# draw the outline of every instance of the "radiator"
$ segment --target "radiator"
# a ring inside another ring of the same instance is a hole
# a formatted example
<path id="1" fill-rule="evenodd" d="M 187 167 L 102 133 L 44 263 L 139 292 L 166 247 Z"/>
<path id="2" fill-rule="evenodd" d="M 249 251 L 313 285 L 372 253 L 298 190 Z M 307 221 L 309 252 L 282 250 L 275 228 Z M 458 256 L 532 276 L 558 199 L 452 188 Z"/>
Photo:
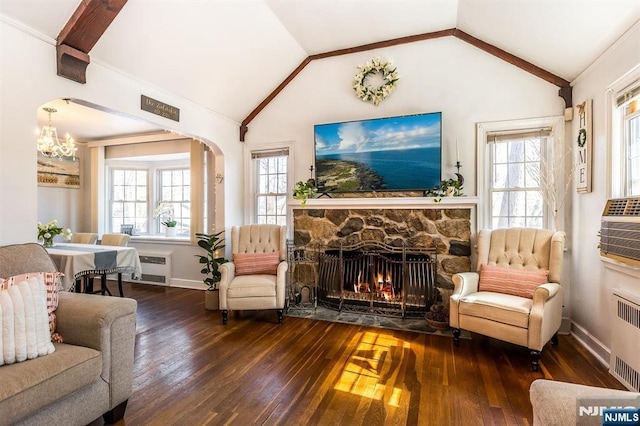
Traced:
<path id="1" fill-rule="evenodd" d="M 130 274 L 123 274 L 123 279 L 127 281 L 166 286 L 170 285 L 171 279 L 171 253 L 149 252 L 138 251 L 141 264 L 142 272 L 140 280 L 133 280 Z"/>
<path id="2" fill-rule="evenodd" d="M 625 263 L 637 266 L 640 266 L 640 198 L 627 198 L 625 199 L 611 199 L 607 201 L 602 217 L 600 234 L 600 247 L 601 255 Z"/>
<path id="3" fill-rule="evenodd" d="M 613 313 L 611 353 L 609 371 L 630 390 L 640 392 L 640 358 L 638 354 L 640 350 L 640 297 L 632 295 L 625 291 L 614 289 L 613 294 Z"/>

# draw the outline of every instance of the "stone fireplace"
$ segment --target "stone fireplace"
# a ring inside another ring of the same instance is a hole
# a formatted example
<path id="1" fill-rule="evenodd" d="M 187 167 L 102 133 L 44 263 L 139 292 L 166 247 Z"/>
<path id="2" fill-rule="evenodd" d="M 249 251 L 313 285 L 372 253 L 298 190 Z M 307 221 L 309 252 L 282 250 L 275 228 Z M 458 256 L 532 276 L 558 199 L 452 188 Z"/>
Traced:
<path id="1" fill-rule="evenodd" d="M 367 207 L 345 206 L 345 200 L 332 200 L 323 201 L 311 200 L 306 208 L 293 208 L 293 245 L 298 249 L 316 251 L 321 247 L 344 247 L 372 241 L 401 250 L 402 248 L 430 253 L 436 263 L 435 270 L 434 284 L 447 298 L 453 288 L 451 276 L 457 272 L 469 272 L 471 264 L 471 246 L 472 212 L 476 204 L 470 201 L 467 206 L 430 203 L 422 207 L 418 202 L 404 203 L 393 200 L 394 204 L 386 200 L 378 206 L 370 202 L 361 204 Z M 321 280 L 326 281 L 328 277 L 319 277 L 317 271 L 300 269 L 298 279 L 301 285 Z M 319 289 L 326 283 L 318 283 Z M 324 207 L 316 209 L 313 204 Z M 350 288 L 343 291 L 355 291 Z"/>
<path id="2" fill-rule="evenodd" d="M 390 316 L 422 316 L 436 300 L 435 274 L 437 258 L 434 250 L 406 247 L 403 243 L 402 247 L 391 246 L 373 241 L 363 241 L 352 245 L 329 246 L 319 249 L 317 257 L 317 288 L 318 304 L 338 310 L 374 313 Z"/>

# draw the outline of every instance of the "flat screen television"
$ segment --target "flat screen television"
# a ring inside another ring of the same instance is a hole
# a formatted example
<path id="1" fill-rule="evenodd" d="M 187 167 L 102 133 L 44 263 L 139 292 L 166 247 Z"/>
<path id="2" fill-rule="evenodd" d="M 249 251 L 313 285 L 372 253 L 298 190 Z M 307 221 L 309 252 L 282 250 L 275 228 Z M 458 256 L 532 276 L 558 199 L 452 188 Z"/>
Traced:
<path id="1" fill-rule="evenodd" d="M 441 112 L 429 113 L 328 124 L 314 125 L 316 186 L 320 192 L 399 191 L 426 190 L 438 187 L 441 179 L 441 148 L 442 142 L 441 131 Z"/>

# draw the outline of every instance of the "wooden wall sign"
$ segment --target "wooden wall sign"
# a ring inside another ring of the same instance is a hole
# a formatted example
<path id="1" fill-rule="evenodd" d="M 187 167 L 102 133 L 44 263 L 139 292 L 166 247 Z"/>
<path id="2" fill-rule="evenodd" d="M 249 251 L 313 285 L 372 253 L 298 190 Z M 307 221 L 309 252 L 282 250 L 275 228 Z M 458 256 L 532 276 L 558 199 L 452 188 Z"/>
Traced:
<path id="1" fill-rule="evenodd" d="M 592 100 L 589 99 L 576 106 L 577 113 L 577 117 L 579 121 L 579 129 L 575 144 L 575 149 L 577 154 L 576 163 L 576 171 L 577 193 L 590 193 L 592 190 L 592 178 L 591 174 L 592 156 L 593 149 L 592 144 Z"/>
<path id="2" fill-rule="evenodd" d="M 148 112 L 179 122 L 180 110 L 179 108 L 172 106 L 148 97 L 144 95 L 141 95 L 141 109 Z"/>

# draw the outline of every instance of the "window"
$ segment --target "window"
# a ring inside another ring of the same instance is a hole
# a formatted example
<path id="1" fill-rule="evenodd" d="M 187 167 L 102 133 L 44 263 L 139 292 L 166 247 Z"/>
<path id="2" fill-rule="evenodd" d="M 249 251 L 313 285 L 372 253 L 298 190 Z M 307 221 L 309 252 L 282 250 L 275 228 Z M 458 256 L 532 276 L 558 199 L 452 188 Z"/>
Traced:
<path id="1" fill-rule="evenodd" d="M 621 149 L 624 160 L 622 163 L 624 194 L 626 196 L 636 196 L 640 195 L 640 84 L 638 86 L 624 92 L 617 100 L 622 129 L 620 134 L 622 145 Z"/>
<path id="2" fill-rule="evenodd" d="M 148 211 L 149 207 L 148 198 L 148 174 L 147 170 L 124 169 L 120 168 L 113 168 L 111 171 L 111 190 L 110 205 L 112 232 L 120 232 L 121 224 L 133 224 L 135 229 L 143 233 L 148 233 Z"/>
<path id="3" fill-rule="evenodd" d="M 527 227 L 542 228 L 545 224 L 545 212 L 539 177 L 541 168 L 541 159 L 545 146 L 545 138 L 534 134 L 516 134 L 511 135 L 507 134 L 495 134 L 489 136 L 490 164 L 491 169 L 490 192 L 490 213 L 492 229 L 512 227 Z"/>
<path id="4" fill-rule="evenodd" d="M 255 204 L 255 221 L 259 224 L 269 224 L 286 225 L 287 221 L 287 196 L 288 156 L 288 149 L 281 149 L 272 151 L 260 151 L 252 152 L 252 157 L 256 179 Z"/>
<path id="5" fill-rule="evenodd" d="M 121 224 L 133 224 L 133 235 L 165 235 L 165 228 L 162 222 L 168 219 L 167 212 L 171 211 L 171 218 L 177 222 L 176 231 L 176 237 L 190 237 L 192 215 L 190 202 L 191 194 L 191 171 L 188 165 L 188 159 L 174 159 L 167 161 L 161 158 L 157 162 L 148 157 L 142 160 L 124 158 L 111 160 L 107 160 L 107 168 L 109 199 L 109 208 L 106 227 L 107 232 L 121 232 Z M 164 202 L 168 206 L 159 217 L 154 217 L 155 210 Z"/>
<path id="6" fill-rule="evenodd" d="M 158 198 L 158 204 L 163 202 L 171 204 L 173 213 L 172 217 L 177 223 L 176 235 L 181 236 L 188 236 L 191 222 L 190 199 L 191 190 L 190 187 L 190 169 L 186 168 L 162 170 L 158 171 L 159 177 L 159 186 L 160 194 Z M 162 220 L 158 219 L 158 226 Z"/>
<path id="7" fill-rule="evenodd" d="M 528 227 L 552 229 L 561 229 L 563 222 L 563 207 L 565 200 L 570 199 L 570 190 L 575 171 L 573 156 L 573 152 L 569 146 L 565 146 L 564 129 L 564 116 L 549 117 L 484 123 L 477 124 L 478 170 L 484 171 L 478 175 L 478 195 L 480 199 L 488 201 L 478 205 L 478 223 L 479 229 L 485 228 L 490 229 L 513 227 Z"/>

